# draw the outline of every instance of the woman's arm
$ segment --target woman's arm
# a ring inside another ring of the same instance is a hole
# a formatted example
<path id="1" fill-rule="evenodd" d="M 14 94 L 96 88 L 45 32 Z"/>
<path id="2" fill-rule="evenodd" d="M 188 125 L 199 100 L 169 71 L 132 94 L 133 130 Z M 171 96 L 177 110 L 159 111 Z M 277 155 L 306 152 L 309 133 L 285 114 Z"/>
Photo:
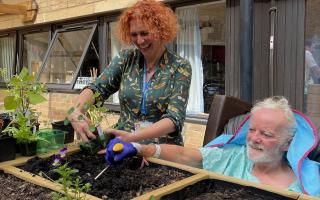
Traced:
<path id="1" fill-rule="evenodd" d="M 133 133 L 129 133 L 125 131 L 121 130 L 112 129 L 108 129 L 104 131 L 107 134 L 112 134 L 124 141 L 127 142 L 138 142 L 147 139 L 151 139 L 166 135 L 175 131 L 176 128 L 173 122 L 168 118 L 164 118 L 153 124 L 145 128 L 139 130 Z"/>
<path id="2" fill-rule="evenodd" d="M 77 98 L 78 99 L 73 111 L 68 116 L 68 118 L 77 134 L 81 137 L 82 140 L 87 141 L 89 136 L 89 138 L 95 138 L 95 136 L 89 129 L 90 120 L 84 115 L 85 110 L 84 109 L 84 105 L 87 103 L 92 103 L 94 102 L 93 95 L 93 91 L 90 89 L 84 89 Z M 83 116 L 83 120 L 79 120 L 79 116 Z"/>

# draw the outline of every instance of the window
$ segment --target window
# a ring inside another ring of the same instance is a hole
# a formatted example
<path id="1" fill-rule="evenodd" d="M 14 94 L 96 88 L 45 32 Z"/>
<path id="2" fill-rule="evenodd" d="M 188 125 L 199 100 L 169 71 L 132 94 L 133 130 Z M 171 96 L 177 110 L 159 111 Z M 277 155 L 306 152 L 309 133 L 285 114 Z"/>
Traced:
<path id="1" fill-rule="evenodd" d="M 306 13 L 305 46 L 305 71 L 304 78 L 305 76 L 304 99 L 304 111 L 311 119 L 316 125 L 318 128 L 320 125 L 320 106 L 319 102 L 320 98 L 320 30 L 320 23 L 317 19 L 319 11 L 320 13 L 319 1 L 315 0 L 307 0 L 306 3 Z"/>
<path id="2" fill-rule="evenodd" d="M 108 49 L 108 53 L 107 60 L 110 62 L 112 59 L 114 57 L 119 53 L 121 49 L 124 49 L 133 48 L 132 46 L 128 46 L 120 43 L 119 39 L 117 37 L 116 26 L 117 28 L 117 22 L 110 22 L 109 25 L 108 44 L 109 44 Z M 114 103 L 119 103 L 118 91 L 116 93 L 112 95 L 112 98 L 109 98 L 108 101 Z"/>
<path id="3" fill-rule="evenodd" d="M 176 11 L 180 26 L 180 31 L 178 34 L 176 42 L 177 49 L 177 53 L 191 62 L 192 70 L 192 79 L 190 89 L 190 93 L 187 111 L 189 115 L 194 114 L 207 113 L 209 112 L 213 97 L 216 94 L 225 94 L 225 80 L 224 78 L 225 72 L 224 68 L 225 64 L 225 51 L 224 36 L 225 14 L 226 1 L 214 1 L 216 2 L 176 8 Z"/>
<path id="4" fill-rule="evenodd" d="M 38 80 L 47 83 L 49 89 L 80 89 L 92 81 L 93 71 L 96 70 L 99 75 L 99 52 L 96 28 L 96 24 L 88 24 L 86 25 L 79 25 L 71 27 L 67 27 L 56 30 L 50 44 L 43 64 L 42 64 L 40 73 L 38 76 Z"/>
<path id="5" fill-rule="evenodd" d="M 4 73 L 4 75 L 8 78 L 10 78 L 13 74 L 14 73 L 13 70 L 15 62 L 16 44 L 16 38 L 14 34 L 3 34 L 5 35 L 0 35 L 0 68 Z M 4 85 L 4 80 L 2 76 L 0 76 L 0 84 L 3 85 Z"/>
<path id="6" fill-rule="evenodd" d="M 22 60 L 22 67 L 27 67 L 32 74 L 36 75 L 38 72 L 43 61 L 46 52 L 48 47 L 49 37 L 49 31 L 45 31 L 43 32 L 35 32 L 22 34 L 23 47 Z"/>

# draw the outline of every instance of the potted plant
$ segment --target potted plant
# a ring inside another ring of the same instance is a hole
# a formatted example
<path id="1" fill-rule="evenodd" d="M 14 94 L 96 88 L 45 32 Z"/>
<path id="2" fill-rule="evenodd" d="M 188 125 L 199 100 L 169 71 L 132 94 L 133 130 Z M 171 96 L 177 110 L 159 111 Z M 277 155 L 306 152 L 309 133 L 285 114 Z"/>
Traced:
<path id="1" fill-rule="evenodd" d="M 65 123 L 65 121 L 63 120 L 59 121 L 55 121 L 51 123 L 52 127 L 52 129 L 57 130 L 65 131 L 65 137 L 64 144 L 71 143 L 74 141 L 74 129 L 70 123 Z"/>
<path id="2" fill-rule="evenodd" d="M 91 123 L 89 127 L 90 131 L 94 133 L 97 137 L 96 139 L 92 139 L 88 142 L 83 142 L 80 144 L 80 148 L 85 152 L 89 154 L 95 154 L 99 150 L 106 147 L 107 142 L 111 139 L 111 136 L 108 136 L 104 134 L 100 125 L 103 119 L 106 118 L 106 114 L 108 111 L 106 107 L 104 107 L 103 103 L 104 102 L 99 100 L 100 93 L 99 92 L 95 92 L 93 96 L 93 101 L 96 100 L 95 103 L 85 103 L 83 109 L 85 110 L 85 114 L 84 115 L 80 115 L 77 120 L 79 121 L 84 120 L 85 116 L 91 120 Z M 76 109 L 73 107 L 68 110 L 68 115 L 70 115 Z M 69 124 L 70 122 L 66 117 L 65 122 L 65 124 Z M 79 106 L 78 104 L 77 107 Z"/>
<path id="3" fill-rule="evenodd" d="M 0 162 L 11 160 L 15 159 L 16 150 L 15 146 L 15 142 L 14 138 L 10 136 L 4 132 L 3 131 L 8 125 L 11 121 L 11 119 L 9 113 L 0 113 Z M 0 69 L 0 76 L 3 77 L 4 82 L 8 82 L 8 74 L 5 67 L 4 69 Z M 2 106 L 1 105 L 1 110 L 5 109 Z"/>
<path id="4" fill-rule="evenodd" d="M 41 138 L 37 136 L 36 131 L 39 126 L 38 119 L 39 115 L 34 108 L 31 107 L 31 105 L 35 105 L 43 102 L 46 100 L 42 95 L 43 93 L 47 92 L 45 84 L 37 82 L 34 76 L 29 74 L 27 68 L 23 68 L 19 75 L 14 75 L 11 79 L 7 81 L 7 85 L 6 96 L 4 99 L 4 106 L 6 110 L 11 110 L 12 120 L 10 124 L 4 131 L 15 138 L 19 146 L 22 154 L 27 156 L 36 154 L 36 141 Z"/>
<path id="5" fill-rule="evenodd" d="M 16 148 L 15 147 L 15 139 L 7 134 L 1 132 L 7 127 L 11 120 L 9 114 L 7 113 L 1 113 L 0 116 L 0 162 L 11 160 L 15 159 Z"/>

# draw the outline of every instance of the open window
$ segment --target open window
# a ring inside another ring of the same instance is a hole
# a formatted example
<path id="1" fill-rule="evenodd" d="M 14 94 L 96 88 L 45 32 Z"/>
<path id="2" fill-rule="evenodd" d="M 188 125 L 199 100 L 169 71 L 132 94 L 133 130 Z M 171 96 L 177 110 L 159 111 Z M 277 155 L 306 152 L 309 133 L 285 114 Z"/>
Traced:
<path id="1" fill-rule="evenodd" d="M 93 71 L 96 71 L 96 74 L 99 74 L 99 55 L 98 41 L 93 39 L 94 34 L 96 34 L 96 24 L 84 24 L 70 27 L 66 27 L 56 30 L 51 41 L 40 70 L 37 76 L 37 80 L 46 83 L 49 89 L 67 90 L 76 89 L 80 89 L 89 83 L 93 80 Z"/>

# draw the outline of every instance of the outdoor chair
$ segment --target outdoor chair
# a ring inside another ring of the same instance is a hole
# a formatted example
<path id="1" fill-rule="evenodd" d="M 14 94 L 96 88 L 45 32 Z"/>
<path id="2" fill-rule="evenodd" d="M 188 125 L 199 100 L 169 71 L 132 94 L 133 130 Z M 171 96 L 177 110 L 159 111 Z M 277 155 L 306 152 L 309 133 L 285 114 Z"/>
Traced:
<path id="1" fill-rule="evenodd" d="M 206 127 L 203 145 L 204 146 L 217 137 L 223 133 L 232 134 L 237 130 L 243 120 L 248 116 L 250 111 L 253 105 L 249 103 L 234 97 L 223 95 L 215 95 L 212 103 L 210 108 L 209 115 Z M 317 147 L 310 153 L 308 157 L 313 160 L 320 162 L 320 141 Z"/>
<path id="2" fill-rule="evenodd" d="M 209 115 L 206 127 L 203 146 L 207 144 L 212 140 L 217 137 L 224 132 L 225 126 L 231 118 L 233 118 L 239 116 L 241 116 L 236 119 L 240 118 L 244 118 L 246 114 L 250 112 L 252 105 L 235 97 L 228 96 L 224 95 L 215 95 L 212 102 L 209 113 Z M 232 125 L 231 122 L 229 127 L 234 127 L 232 126 L 237 124 L 238 123 L 233 123 Z M 237 120 L 238 121 L 242 121 L 241 119 Z M 235 119 L 234 122 L 236 122 L 237 121 Z"/>

